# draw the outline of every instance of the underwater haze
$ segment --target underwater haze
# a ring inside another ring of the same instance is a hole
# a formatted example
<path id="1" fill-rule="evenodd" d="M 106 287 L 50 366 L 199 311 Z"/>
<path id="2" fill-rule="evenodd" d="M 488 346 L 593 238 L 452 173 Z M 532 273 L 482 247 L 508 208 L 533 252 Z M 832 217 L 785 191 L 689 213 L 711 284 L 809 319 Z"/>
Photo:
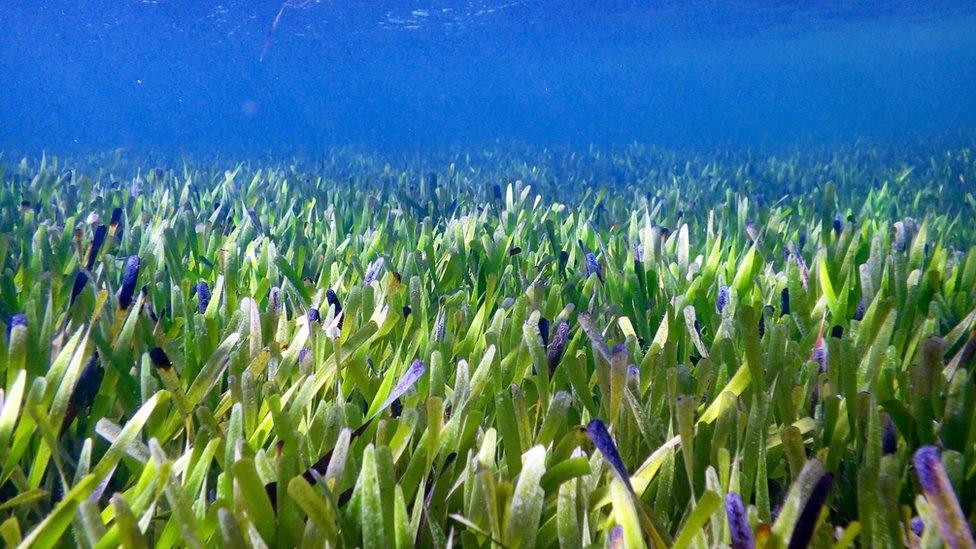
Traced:
<path id="1" fill-rule="evenodd" d="M 501 0 L 437 1 L 0 1 L 0 547 L 466 548 L 847 549 L 854 547 L 976 548 L 976 6 L 961 2 L 718 2 Z"/>
<path id="2" fill-rule="evenodd" d="M 77 152 L 118 148 L 186 153 L 294 153 L 353 143 L 379 149 L 478 145 L 500 140 L 543 146 L 639 142 L 669 145 L 779 145 L 871 139 L 885 141 L 966 133 L 976 124 L 976 6 L 971 2 L 797 2 L 716 2 L 498 0 L 440 1 L 242 1 L 206 2 L 156 1 L 0 2 L 0 149 L 18 153 Z"/>

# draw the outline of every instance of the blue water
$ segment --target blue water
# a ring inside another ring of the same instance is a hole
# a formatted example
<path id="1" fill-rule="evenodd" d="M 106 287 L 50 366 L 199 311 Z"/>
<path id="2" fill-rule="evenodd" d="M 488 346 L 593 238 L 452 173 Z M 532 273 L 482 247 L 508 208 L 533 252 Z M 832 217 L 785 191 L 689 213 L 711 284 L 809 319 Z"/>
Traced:
<path id="1" fill-rule="evenodd" d="M 873 139 L 884 140 L 972 134 L 976 119 L 976 2 L 816 2 L 799 9 L 796 2 L 689 2 L 474 0 L 463 2 L 399 1 L 244 2 L 87 0 L 80 2 L 3 1 L 0 5 L 0 150 L 31 153 L 123 149 L 202 153 L 231 152 L 284 154 L 350 144 L 386 149 L 481 145 L 501 140 L 546 146 L 639 141 L 668 145 L 780 145 Z"/>

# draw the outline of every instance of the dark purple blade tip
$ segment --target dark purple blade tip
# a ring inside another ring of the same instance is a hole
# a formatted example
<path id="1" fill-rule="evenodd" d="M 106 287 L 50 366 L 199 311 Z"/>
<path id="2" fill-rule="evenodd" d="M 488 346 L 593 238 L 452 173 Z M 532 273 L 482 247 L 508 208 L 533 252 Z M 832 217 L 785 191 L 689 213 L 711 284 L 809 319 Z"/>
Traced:
<path id="1" fill-rule="evenodd" d="M 196 286 L 196 291 L 198 302 L 198 311 L 202 314 L 206 311 L 211 299 L 211 294 L 209 286 L 205 281 L 201 281 Z"/>
<path id="2" fill-rule="evenodd" d="M 808 547 L 813 535 L 822 509 L 833 483 L 833 473 L 827 473 L 818 480 L 800 514 L 788 545 L 788 549 L 799 549 Z"/>
<path id="3" fill-rule="evenodd" d="M 12 331 L 15 327 L 20 326 L 27 327 L 27 319 L 25 315 L 19 313 L 11 316 L 7 324 L 6 335 L 9 342 Z"/>
<path id="4" fill-rule="evenodd" d="M 913 459 L 919 481 L 923 489 L 927 495 L 938 494 L 941 490 L 940 483 L 938 477 L 938 472 L 942 467 L 939 449 L 934 446 L 924 446 L 916 451 Z"/>
<path id="5" fill-rule="evenodd" d="M 90 358 L 83 370 L 69 398 L 69 402 L 81 409 L 86 408 L 91 405 L 97 393 L 101 383 L 103 375 L 101 368 L 99 366 L 99 356 L 96 351 Z"/>
<path id="6" fill-rule="evenodd" d="M 406 392 L 410 390 L 425 373 L 426 367 L 423 361 L 416 359 L 399 380 L 377 413 L 381 412 L 403 396 Z"/>
<path id="7" fill-rule="evenodd" d="M 107 231 L 106 225 L 99 225 L 95 230 L 93 240 L 89 250 L 85 265 L 87 270 L 91 270 L 94 266 L 95 260 L 104 242 Z"/>
<path id="8" fill-rule="evenodd" d="M 88 275 L 83 271 L 78 271 L 74 278 L 69 304 L 69 305 L 74 303 L 78 296 L 80 296 L 88 281 Z"/>
<path id="9" fill-rule="evenodd" d="M 172 365 L 168 357 L 163 349 L 159 347 L 154 347 L 149 352 L 150 359 L 156 368 L 169 369 Z"/>
<path id="10" fill-rule="evenodd" d="M 370 285 L 377 279 L 382 268 L 385 262 L 384 258 L 380 257 L 375 261 L 371 263 L 364 277 L 364 286 Z"/>
<path id="11" fill-rule="evenodd" d="M 602 420 L 598 419 L 593 419 L 586 427 L 587 434 L 596 447 L 604 457 L 613 467 L 629 488 L 630 486 L 629 473 L 624 465 L 615 443 Z"/>
<path id="12" fill-rule="evenodd" d="M 731 539 L 731 545 L 733 549 L 752 549 L 756 546 L 753 534 L 748 522 L 747 513 L 743 502 L 740 495 L 734 492 L 729 492 L 725 500 L 725 507 L 728 520 Z"/>
<path id="13" fill-rule="evenodd" d="M 269 308 L 273 311 L 278 311 L 281 307 L 281 289 L 277 286 L 275 286 L 270 289 L 269 296 Z"/>
<path id="14" fill-rule="evenodd" d="M 121 309 L 128 309 L 132 302 L 133 294 L 136 286 L 140 268 L 140 257 L 133 255 L 128 258 L 123 275 L 121 287 L 119 293 L 119 304 Z"/>
<path id="15" fill-rule="evenodd" d="M 338 325 L 341 329 L 343 325 L 343 318 L 339 316 L 343 309 L 341 305 L 337 295 L 333 289 L 329 288 L 326 292 L 326 298 L 327 302 L 330 306 L 334 308 L 334 312 L 335 316 L 339 318 Z"/>
<path id="16" fill-rule="evenodd" d="M 719 289 L 716 299 L 716 309 L 720 314 L 724 312 L 725 307 L 729 304 L 729 288 L 723 284 Z"/>

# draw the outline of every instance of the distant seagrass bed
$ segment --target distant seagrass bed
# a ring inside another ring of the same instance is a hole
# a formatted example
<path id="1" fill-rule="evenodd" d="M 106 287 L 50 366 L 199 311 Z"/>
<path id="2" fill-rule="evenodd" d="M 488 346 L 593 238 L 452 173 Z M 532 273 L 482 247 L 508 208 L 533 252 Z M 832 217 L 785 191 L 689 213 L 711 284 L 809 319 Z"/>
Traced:
<path id="1" fill-rule="evenodd" d="M 973 547 L 976 489 L 976 148 L 924 142 L 900 145 L 866 144 L 775 152 L 743 149 L 684 151 L 640 145 L 549 149 L 515 145 L 394 155 L 348 149 L 283 160 L 181 159 L 116 151 L 68 158 L 0 156 L 0 533 L 6 546 L 445 547 L 869 547 Z"/>

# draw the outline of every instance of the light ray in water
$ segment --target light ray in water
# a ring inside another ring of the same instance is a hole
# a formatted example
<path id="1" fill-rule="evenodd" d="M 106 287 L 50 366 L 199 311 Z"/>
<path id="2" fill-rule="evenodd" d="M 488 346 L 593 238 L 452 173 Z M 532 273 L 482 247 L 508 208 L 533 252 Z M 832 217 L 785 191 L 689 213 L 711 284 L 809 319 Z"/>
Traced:
<path id="1" fill-rule="evenodd" d="M 279 9 L 265 38 L 261 54 L 259 59 L 260 63 L 264 61 L 271 46 L 276 32 L 280 25 L 285 12 L 287 8 L 296 9 L 301 9 L 307 6 L 311 0 L 304 0 L 300 2 L 293 2 L 285 0 Z"/>

